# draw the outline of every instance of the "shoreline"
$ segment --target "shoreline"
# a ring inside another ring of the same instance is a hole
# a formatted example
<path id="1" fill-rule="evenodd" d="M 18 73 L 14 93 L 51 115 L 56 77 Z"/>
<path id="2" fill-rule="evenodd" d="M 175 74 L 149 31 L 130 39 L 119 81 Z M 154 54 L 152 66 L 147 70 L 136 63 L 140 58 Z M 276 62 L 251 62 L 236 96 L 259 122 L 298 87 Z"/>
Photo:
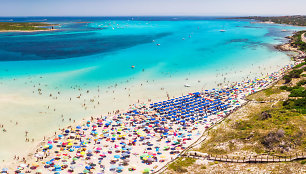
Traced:
<path id="1" fill-rule="evenodd" d="M 52 31 L 56 31 L 60 29 L 48 29 L 46 30 L 0 30 L 0 33 L 17 32 L 23 32 L 27 33 L 36 32 L 41 32 Z"/>
<path id="2" fill-rule="evenodd" d="M 292 37 L 297 33 L 295 32 L 294 31 L 293 35 L 286 37 L 286 38 L 290 40 L 287 43 L 276 45 L 273 47 L 280 51 L 286 51 L 284 52 L 292 51 L 298 53 L 298 54 L 299 55 L 293 56 L 294 61 L 300 61 L 298 60 L 302 59 L 306 57 L 306 53 L 302 51 L 297 48 L 292 46 L 293 42 Z M 306 33 L 303 33 L 301 37 L 302 37 L 303 40 L 303 35 Z"/>
<path id="3" fill-rule="evenodd" d="M 246 96 L 242 98 L 243 103 L 239 106 L 237 107 L 231 112 L 216 123 L 204 131 L 201 135 L 197 140 L 195 140 L 196 143 L 189 146 L 182 152 L 179 154 L 183 155 L 193 149 L 199 147 L 201 143 L 205 141 L 209 136 L 209 130 L 218 128 L 218 126 L 219 126 L 234 113 L 244 109 L 245 105 L 249 103 L 251 101 L 246 98 L 248 95 L 246 95 Z M 294 56 L 294 65 L 297 65 L 301 63 L 299 59 L 300 57 L 305 55 L 304 51 L 300 51 L 300 50 L 290 46 L 291 42 L 291 40 L 290 39 L 289 43 L 285 43 L 280 45 L 275 45 L 275 48 L 281 51 L 292 51 L 298 53 L 298 55 Z M 283 72 L 282 75 L 272 82 L 263 88 L 250 94 L 249 95 L 251 95 L 267 89 L 271 87 L 280 81 L 285 74 L 292 70 L 292 66 Z M 152 173 L 162 173 L 168 170 L 168 166 L 172 163 L 176 161 L 180 156 L 178 156 L 170 162 L 165 165 L 161 167 L 159 171 Z M 302 38 L 303 36 L 306 33 L 303 33 Z M 200 153 L 202 152 L 197 152 Z"/>
<path id="4" fill-rule="evenodd" d="M 71 126 L 65 127 L 67 128 L 75 126 L 81 123 L 84 123 L 84 120 L 87 118 L 89 118 L 89 116 L 88 116 L 84 117 L 84 118 L 80 120 L 81 121 L 74 124 L 69 125 Z M 33 149 L 35 149 L 45 143 L 47 142 L 44 141 L 40 141 L 42 142 L 38 142 L 37 146 L 35 146 L 35 148 Z M 51 136 L 51 137 L 55 137 L 53 136 L 55 135 Z M 292 51 L 294 50 L 289 50 Z M 34 153 L 34 150 L 33 151 Z"/>
<path id="5" fill-rule="evenodd" d="M 60 29 L 55 29 L 54 26 L 59 26 L 59 24 L 53 24 L 45 22 L 0 22 L 0 33 L 7 32 L 34 32 L 51 31 L 55 31 Z"/>
<path id="6" fill-rule="evenodd" d="M 289 26 L 298 26 L 305 27 L 306 25 L 306 16 L 298 15 L 292 15 L 290 16 L 269 16 L 271 17 L 263 16 L 256 16 L 238 17 L 231 17 L 227 19 L 246 19 L 258 21 L 254 23 L 278 24 Z"/>
<path id="7" fill-rule="evenodd" d="M 231 114 L 239 109 L 241 109 L 243 106 L 242 107 L 238 106 L 235 107 L 230 110 L 228 115 L 224 117 L 220 118 L 223 119 L 221 120 L 216 121 L 219 123 L 222 122 L 224 118 L 228 117 Z M 282 76 L 281 76 L 276 80 L 272 81 L 265 86 L 266 87 L 259 90 L 260 91 L 269 87 L 279 80 Z M 84 126 L 85 119 L 82 120 L 78 123 L 73 124 L 69 125 L 71 126 L 66 127 L 66 129 L 69 129 L 73 127 L 73 125 L 80 125 L 79 123 L 82 123 L 83 123 Z M 241 96 L 241 103 L 242 103 L 241 105 L 245 104 L 247 101 L 243 98 L 245 98 L 245 96 Z M 41 141 L 43 142 L 40 142 L 38 146 L 35 146 L 37 147 L 41 146 L 40 147 L 48 143 L 46 141 Z M 198 141 L 198 139 L 192 139 L 194 140 L 190 143 L 192 144 L 194 142 Z M 34 159 L 32 155 L 32 158 L 27 159 L 31 161 L 34 162 L 33 159 Z M 165 166 L 161 166 L 156 169 L 158 170 L 159 168 L 163 168 Z M 49 138 L 52 138 L 57 137 L 54 135 Z M 203 132 L 204 134 L 206 131 L 206 129 L 204 129 Z M 290 69 L 286 69 L 286 72 L 289 70 L 291 69 L 289 68 Z M 213 127 L 216 124 L 212 124 Z M 283 73 L 279 75 L 281 75 L 285 72 L 281 72 Z M 207 128 L 209 129 L 212 127 Z M 64 130 L 63 128 L 62 133 Z M 201 138 L 201 136 L 198 137 Z M 59 132 L 61 131 L 56 131 Z M 257 90 L 256 92 L 258 92 Z"/>

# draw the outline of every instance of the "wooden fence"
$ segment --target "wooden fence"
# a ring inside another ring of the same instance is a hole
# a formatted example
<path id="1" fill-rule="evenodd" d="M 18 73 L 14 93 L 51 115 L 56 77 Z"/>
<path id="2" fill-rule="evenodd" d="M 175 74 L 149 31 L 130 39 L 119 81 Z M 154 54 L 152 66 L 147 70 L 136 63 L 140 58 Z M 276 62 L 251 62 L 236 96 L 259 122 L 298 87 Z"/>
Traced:
<path id="1" fill-rule="evenodd" d="M 157 170 L 151 173 L 155 174 L 160 173 L 161 173 L 167 169 L 169 165 L 179 158 L 180 157 L 186 157 L 186 152 L 193 148 L 197 145 L 201 143 L 205 140 L 207 139 L 208 135 L 207 135 L 210 130 L 221 123 L 222 122 L 234 112 L 239 109 L 245 105 L 250 101 L 245 98 L 242 98 L 247 102 L 244 102 L 241 106 L 237 107 L 234 109 L 224 117 L 217 122 L 213 125 L 204 131 L 202 135 L 193 143 L 185 149 L 175 158 L 166 163 L 164 166 Z M 270 87 L 277 83 L 278 81 L 282 79 L 285 73 L 279 77 L 279 78 L 268 85 L 264 88 L 258 91 L 257 92 L 261 91 Z M 289 71 L 291 68 L 288 70 Z M 212 158 L 214 157 L 210 157 Z M 214 159 L 210 159 L 212 160 Z"/>
<path id="2" fill-rule="evenodd" d="M 229 157 L 226 155 L 208 155 L 203 153 L 197 152 L 191 151 L 193 152 L 189 152 L 183 155 L 183 157 L 187 157 L 199 159 L 205 159 L 210 160 L 223 162 L 240 163 L 268 163 L 273 162 L 271 163 L 280 162 L 290 162 L 290 161 L 306 159 L 306 153 L 302 152 L 303 153 L 296 153 L 292 155 L 288 156 L 272 156 L 268 155 L 257 157 L 258 156 L 242 157 Z"/>

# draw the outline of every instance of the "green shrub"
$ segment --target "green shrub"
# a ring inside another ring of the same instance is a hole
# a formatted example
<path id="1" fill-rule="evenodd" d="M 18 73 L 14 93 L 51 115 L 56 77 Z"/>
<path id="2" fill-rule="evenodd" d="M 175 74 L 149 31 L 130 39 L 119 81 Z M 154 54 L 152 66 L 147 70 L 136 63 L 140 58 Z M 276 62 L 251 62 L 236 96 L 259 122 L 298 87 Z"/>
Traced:
<path id="1" fill-rule="evenodd" d="M 291 82 L 292 78 L 288 75 L 286 75 L 282 78 L 286 81 L 284 82 L 287 83 Z"/>
<path id="2" fill-rule="evenodd" d="M 283 107 L 287 109 L 295 109 L 299 111 L 300 113 L 305 114 L 306 114 L 306 99 L 305 97 L 300 99 L 294 100 L 290 99 L 286 101 L 283 102 Z"/>
<path id="3" fill-rule="evenodd" d="M 291 70 L 293 71 L 289 72 L 289 76 L 292 78 L 299 78 L 301 73 L 304 71 L 301 69 L 297 69 L 299 70 Z"/>
<path id="4" fill-rule="evenodd" d="M 174 162 L 169 165 L 169 168 L 175 171 L 180 173 L 184 173 L 188 171 L 186 168 L 183 167 L 187 167 L 193 164 L 196 160 L 192 158 L 180 158 L 178 159 Z"/>
<path id="5" fill-rule="evenodd" d="M 301 67 L 305 65 L 306 65 L 306 62 L 302 62 L 304 63 L 299 64 L 292 68 L 296 69 Z"/>
<path id="6" fill-rule="evenodd" d="M 290 95 L 288 96 L 291 97 L 306 97 L 306 91 L 303 87 L 299 87 L 301 88 L 295 89 L 292 90 Z"/>
<path id="7" fill-rule="evenodd" d="M 297 86 L 301 86 L 306 84 L 306 80 L 305 79 L 300 81 L 297 83 Z"/>
<path id="8" fill-rule="evenodd" d="M 281 90 L 285 90 L 288 91 L 288 87 L 286 86 L 281 86 L 280 88 Z"/>

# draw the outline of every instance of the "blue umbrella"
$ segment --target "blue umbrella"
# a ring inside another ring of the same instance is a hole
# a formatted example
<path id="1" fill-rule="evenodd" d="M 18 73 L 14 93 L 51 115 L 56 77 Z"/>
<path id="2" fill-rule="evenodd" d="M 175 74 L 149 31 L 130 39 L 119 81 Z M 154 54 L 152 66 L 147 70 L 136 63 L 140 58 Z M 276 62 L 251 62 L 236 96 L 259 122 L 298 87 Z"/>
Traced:
<path id="1" fill-rule="evenodd" d="M 81 129 L 81 126 L 78 126 L 75 128 L 80 129 Z"/>
<path id="2" fill-rule="evenodd" d="M 117 169 L 119 170 L 123 170 L 125 168 L 122 166 L 118 166 Z"/>
<path id="3" fill-rule="evenodd" d="M 88 170 L 89 170 L 93 167 L 89 166 L 84 167 Z"/>
<path id="4" fill-rule="evenodd" d="M 110 170 L 115 169 L 117 167 L 115 165 L 111 165 Z"/>

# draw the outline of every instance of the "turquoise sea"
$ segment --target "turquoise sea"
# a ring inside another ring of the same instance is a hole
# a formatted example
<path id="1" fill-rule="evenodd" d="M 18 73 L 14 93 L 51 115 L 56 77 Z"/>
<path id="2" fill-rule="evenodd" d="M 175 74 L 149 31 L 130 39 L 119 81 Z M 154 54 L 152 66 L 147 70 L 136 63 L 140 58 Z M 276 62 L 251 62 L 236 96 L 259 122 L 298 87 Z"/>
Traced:
<path id="1" fill-rule="evenodd" d="M 0 78 L 16 78 L 31 75 L 48 75 L 56 73 L 75 72 L 53 80 L 53 85 L 64 84 L 80 84 L 85 83 L 91 85 L 114 83 L 121 80 L 143 76 L 147 79 L 162 79 L 168 76 L 184 76 L 188 74 L 197 74 L 214 71 L 219 68 L 229 68 L 238 70 L 252 64 L 257 65 L 278 57 L 286 57 L 285 53 L 278 52 L 272 46 L 286 41 L 284 37 L 301 28 L 290 26 L 255 23 L 249 20 L 237 20 L 221 19 L 209 17 L 82 17 L 31 17 L 27 18 L 0 18 L 0 21 L 43 22 L 58 24 L 55 31 L 23 33 L 0 33 Z M 282 65 L 281 61 L 274 62 Z M 221 33 L 220 30 L 227 30 Z"/>
<path id="2" fill-rule="evenodd" d="M 0 33 L 0 122 L 8 132 L 0 132 L 0 160 L 8 162 L 17 154 L 25 156 L 46 136 L 52 135 L 54 131 L 80 121 L 91 116 L 106 115 L 116 110 L 126 111 L 131 104 L 146 103 L 149 99 L 155 102 L 201 90 L 209 89 L 235 81 L 239 81 L 272 72 L 290 63 L 290 57 L 285 53 L 274 49 L 274 45 L 286 42 L 285 36 L 291 35 L 293 31 L 301 30 L 306 28 L 273 24 L 253 23 L 256 21 L 222 19 L 210 17 L 25 17 L 21 18 L 0 18 L 0 22 L 47 22 L 57 24 L 55 31 L 33 32 L 20 32 Z M 29 138 L 35 140 L 31 143 L 24 140 L 25 131 L 29 131 Z M 185 89 L 185 84 L 191 85 Z"/>

